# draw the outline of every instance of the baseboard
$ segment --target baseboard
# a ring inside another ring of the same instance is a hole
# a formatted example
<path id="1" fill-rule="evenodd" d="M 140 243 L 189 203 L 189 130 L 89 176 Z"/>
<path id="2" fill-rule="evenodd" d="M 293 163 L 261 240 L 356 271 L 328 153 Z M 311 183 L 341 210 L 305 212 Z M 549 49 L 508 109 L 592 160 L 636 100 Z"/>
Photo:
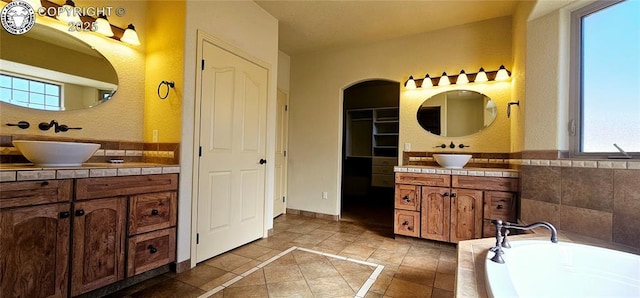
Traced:
<path id="1" fill-rule="evenodd" d="M 175 268 L 171 268 L 177 273 L 181 273 L 190 269 L 191 269 L 191 260 L 189 259 L 186 260 L 178 263 L 175 263 Z"/>
<path id="2" fill-rule="evenodd" d="M 339 221 L 340 219 L 339 215 L 334 215 L 319 213 L 301 210 L 287 208 L 286 210 L 286 214 L 299 215 L 307 217 L 311 217 L 316 218 L 329 220 L 334 221 Z"/>

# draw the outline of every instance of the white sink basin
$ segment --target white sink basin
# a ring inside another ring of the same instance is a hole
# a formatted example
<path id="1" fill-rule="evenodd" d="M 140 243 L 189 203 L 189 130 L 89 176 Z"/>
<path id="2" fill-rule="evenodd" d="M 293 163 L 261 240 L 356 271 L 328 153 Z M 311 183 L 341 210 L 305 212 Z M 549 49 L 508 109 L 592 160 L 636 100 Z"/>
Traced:
<path id="1" fill-rule="evenodd" d="M 51 141 L 39 141 L 18 140 L 11 142 L 26 158 L 37 166 L 48 167 L 71 166 L 80 166 L 87 160 L 100 148 L 100 144 L 90 143 L 61 142 Z"/>
<path id="2" fill-rule="evenodd" d="M 432 154 L 437 163 L 444 168 L 459 169 L 463 168 L 468 162 L 472 156 L 468 154 Z"/>

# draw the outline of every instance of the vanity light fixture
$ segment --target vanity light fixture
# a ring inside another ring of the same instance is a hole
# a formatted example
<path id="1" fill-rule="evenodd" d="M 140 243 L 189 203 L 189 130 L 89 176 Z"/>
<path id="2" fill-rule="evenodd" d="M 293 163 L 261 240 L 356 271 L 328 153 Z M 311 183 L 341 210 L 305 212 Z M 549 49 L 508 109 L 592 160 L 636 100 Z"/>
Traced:
<path id="1" fill-rule="evenodd" d="M 61 10 L 59 10 L 56 18 L 61 21 L 68 23 L 76 24 L 77 23 L 81 23 L 81 20 L 78 14 L 74 13 L 75 7 L 76 7 L 75 3 L 71 0 L 66 0 L 64 5 L 63 5 Z"/>
<path id="2" fill-rule="evenodd" d="M 89 24 L 98 28 L 95 32 L 100 33 L 100 34 L 125 43 L 133 45 L 140 45 L 139 39 L 135 31 L 135 27 L 131 24 L 126 28 L 123 28 L 110 24 L 106 17 L 102 14 L 96 17 L 85 15 L 78 16 L 77 9 L 74 9 L 75 3 L 71 0 L 66 0 L 65 4 L 61 5 L 48 0 L 28 0 L 29 2 L 34 1 L 40 3 L 44 13 L 40 15 L 60 20 L 67 23 L 82 24 L 82 26 L 89 26 Z M 22 2 L 26 0 L 18 0 Z"/>
<path id="3" fill-rule="evenodd" d="M 474 82 L 487 82 L 488 80 L 487 74 L 486 73 L 484 69 L 484 68 L 481 67 L 476 75 Z"/>
<path id="4" fill-rule="evenodd" d="M 501 81 L 508 80 L 511 76 L 511 72 L 506 69 L 502 64 L 498 70 L 490 71 L 485 71 L 482 66 L 477 73 L 467 73 L 462 69 L 459 74 L 451 76 L 447 75 L 445 71 L 439 78 L 430 78 L 428 74 L 423 78 L 414 79 L 412 75 L 409 78 L 405 83 L 405 87 L 408 89 L 422 88 L 434 86 L 444 86 L 452 84 L 460 85 L 470 83 L 476 83 L 492 81 Z"/>
<path id="5" fill-rule="evenodd" d="M 447 72 L 443 72 L 442 75 L 439 80 L 438 85 L 439 86 L 443 86 L 450 85 L 451 83 L 447 74 L 445 73 Z"/>
<path id="6" fill-rule="evenodd" d="M 413 77 L 414 76 L 410 76 L 408 80 L 405 83 L 405 87 L 408 89 L 415 89 L 417 88 L 416 83 Z"/>
<path id="7" fill-rule="evenodd" d="M 127 28 L 120 39 L 120 41 L 130 44 L 135 45 L 140 45 L 140 42 L 134 26 L 133 24 L 129 24 Z"/>
<path id="8" fill-rule="evenodd" d="M 103 34 L 105 36 L 110 37 L 114 36 L 114 33 L 112 29 L 111 30 L 111 25 L 108 21 L 106 16 L 102 12 L 96 19 L 96 25 L 97 29 L 96 32 Z"/>
<path id="9" fill-rule="evenodd" d="M 461 85 L 461 84 L 465 84 L 469 83 L 468 77 L 464 70 L 462 69 L 459 74 L 456 81 L 456 84 Z"/>

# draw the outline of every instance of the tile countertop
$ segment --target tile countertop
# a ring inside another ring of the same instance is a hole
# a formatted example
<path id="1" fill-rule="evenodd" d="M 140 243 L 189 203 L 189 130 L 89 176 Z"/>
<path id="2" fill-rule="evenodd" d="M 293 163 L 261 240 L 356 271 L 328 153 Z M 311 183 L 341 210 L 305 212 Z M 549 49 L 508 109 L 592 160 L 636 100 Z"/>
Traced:
<path id="1" fill-rule="evenodd" d="M 128 163 L 85 163 L 81 166 L 75 167 L 38 167 L 31 164 L 0 164 L 0 182 L 37 180 L 54 179 L 64 179 L 98 177 L 128 176 L 133 175 L 165 174 L 174 173 L 180 173 L 180 165 L 171 165 L 147 163 L 130 162 Z"/>
<path id="2" fill-rule="evenodd" d="M 487 257 L 488 250 L 495 245 L 495 238 L 483 238 L 481 239 L 462 241 L 457 244 L 457 265 L 454 292 L 455 290 L 455 297 L 488 297 L 486 292 L 484 263 Z M 584 244 L 607 248 L 631 253 L 640 254 L 639 250 L 609 242 L 588 237 L 564 231 L 558 231 L 558 240 L 561 242 L 568 242 Z M 520 240 L 550 240 L 550 234 L 545 228 L 537 228 L 533 234 L 516 235 L 508 237 L 511 243 Z"/>
<path id="3" fill-rule="evenodd" d="M 492 168 L 471 168 L 453 169 L 431 166 L 417 166 L 412 165 L 408 166 L 394 166 L 394 172 L 399 172 L 418 173 L 441 174 L 469 176 L 503 177 L 511 177 L 515 178 L 519 177 L 519 171 L 514 169 Z"/>

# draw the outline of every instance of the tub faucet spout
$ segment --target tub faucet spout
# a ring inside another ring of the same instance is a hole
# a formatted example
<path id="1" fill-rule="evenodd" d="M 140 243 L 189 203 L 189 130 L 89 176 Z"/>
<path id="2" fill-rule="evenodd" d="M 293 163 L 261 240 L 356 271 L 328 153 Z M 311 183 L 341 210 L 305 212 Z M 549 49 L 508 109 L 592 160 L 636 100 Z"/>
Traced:
<path id="1" fill-rule="evenodd" d="M 547 222 L 538 222 L 530 224 L 531 225 L 522 226 L 515 224 L 507 222 L 503 222 L 503 226 L 507 229 L 528 230 L 540 227 L 544 227 L 548 229 L 551 233 L 551 237 L 550 240 L 553 244 L 558 242 L 557 237 L 557 231 L 555 227 L 551 224 Z"/>

